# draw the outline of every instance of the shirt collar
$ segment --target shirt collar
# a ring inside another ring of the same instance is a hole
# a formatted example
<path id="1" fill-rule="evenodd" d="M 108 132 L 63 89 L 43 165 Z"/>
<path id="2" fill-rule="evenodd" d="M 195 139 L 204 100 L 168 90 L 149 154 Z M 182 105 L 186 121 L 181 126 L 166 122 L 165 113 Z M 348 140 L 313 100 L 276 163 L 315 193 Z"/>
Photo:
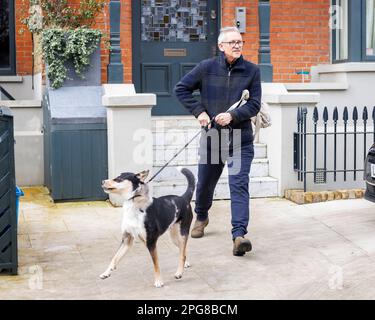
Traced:
<path id="1" fill-rule="evenodd" d="M 242 54 L 239 58 L 234 61 L 231 65 L 231 69 L 237 68 L 242 69 L 244 69 L 243 57 Z M 227 70 L 228 69 L 230 65 L 227 61 L 224 53 L 220 51 L 219 56 L 219 62 L 221 66 Z"/>

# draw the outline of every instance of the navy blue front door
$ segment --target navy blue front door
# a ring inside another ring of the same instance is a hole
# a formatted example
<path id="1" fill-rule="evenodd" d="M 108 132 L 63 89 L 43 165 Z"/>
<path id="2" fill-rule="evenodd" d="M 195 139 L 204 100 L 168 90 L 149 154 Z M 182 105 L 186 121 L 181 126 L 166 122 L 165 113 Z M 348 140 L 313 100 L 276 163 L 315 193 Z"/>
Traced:
<path id="1" fill-rule="evenodd" d="M 218 1 L 178 0 L 143 0 L 133 2 L 133 80 L 137 92 L 157 94 L 157 106 L 153 108 L 153 115 L 181 115 L 187 113 L 174 96 L 173 91 L 174 85 L 201 60 L 217 55 L 217 40 L 219 24 L 219 12 Z"/>

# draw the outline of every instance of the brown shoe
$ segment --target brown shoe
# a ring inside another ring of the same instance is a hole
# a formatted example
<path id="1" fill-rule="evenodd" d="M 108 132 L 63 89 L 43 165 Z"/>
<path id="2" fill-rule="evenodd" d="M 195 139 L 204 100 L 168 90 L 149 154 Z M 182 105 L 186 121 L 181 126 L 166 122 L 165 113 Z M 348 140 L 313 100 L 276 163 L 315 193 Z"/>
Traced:
<path id="1" fill-rule="evenodd" d="M 243 237 L 236 237 L 234 240 L 233 251 L 233 255 L 236 256 L 242 256 L 247 252 L 251 251 L 252 249 L 251 241 Z"/>
<path id="2" fill-rule="evenodd" d="M 191 237 L 194 238 L 200 238 L 204 236 L 204 228 L 208 225 L 209 221 L 208 217 L 206 220 L 202 221 L 196 220 L 195 223 L 191 232 Z"/>

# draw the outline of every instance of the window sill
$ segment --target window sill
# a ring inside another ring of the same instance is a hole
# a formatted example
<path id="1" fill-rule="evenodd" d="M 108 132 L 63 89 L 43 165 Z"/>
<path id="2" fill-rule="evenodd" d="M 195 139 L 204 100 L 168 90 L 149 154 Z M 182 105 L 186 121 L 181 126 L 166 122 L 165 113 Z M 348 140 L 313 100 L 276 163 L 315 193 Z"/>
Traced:
<path id="1" fill-rule="evenodd" d="M 21 76 L 10 76 L 0 75 L 0 83 L 22 83 L 23 81 L 23 77 Z"/>

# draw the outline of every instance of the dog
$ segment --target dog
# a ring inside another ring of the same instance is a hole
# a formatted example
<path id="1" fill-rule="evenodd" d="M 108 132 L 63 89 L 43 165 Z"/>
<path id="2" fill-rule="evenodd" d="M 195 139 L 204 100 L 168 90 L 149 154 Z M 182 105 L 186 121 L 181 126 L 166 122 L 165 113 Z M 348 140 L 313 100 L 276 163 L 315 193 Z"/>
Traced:
<path id="1" fill-rule="evenodd" d="M 190 170 L 184 168 L 179 171 L 187 177 L 188 186 L 185 192 L 182 196 L 172 195 L 163 196 L 158 198 L 151 197 L 149 193 L 149 187 L 145 180 L 149 173 L 148 169 L 137 174 L 126 172 L 114 179 L 104 180 L 102 183 L 103 190 L 108 194 L 119 194 L 125 199 L 123 204 L 122 235 L 122 239 L 121 244 L 105 272 L 100 275 L 101 280 L 110 277 L 112 271 L 116 269 L 121 259 L 131 247 L 135 238 L 139 238 L 147 247 L 152 258 L 155 278 L 154 287 L 162 287 L 163 283 L 160 271 L 157 250 L 157 239 L 169 229 L 171 238 L 174 243 L 179 249 L 179 260 L 175 278 L 180 279 L 183 274 L 184 268 L 190 267 L 186 259 L 186 247 L 193 215 L 190 203 L 195 189 L 195 179 Z"/>

